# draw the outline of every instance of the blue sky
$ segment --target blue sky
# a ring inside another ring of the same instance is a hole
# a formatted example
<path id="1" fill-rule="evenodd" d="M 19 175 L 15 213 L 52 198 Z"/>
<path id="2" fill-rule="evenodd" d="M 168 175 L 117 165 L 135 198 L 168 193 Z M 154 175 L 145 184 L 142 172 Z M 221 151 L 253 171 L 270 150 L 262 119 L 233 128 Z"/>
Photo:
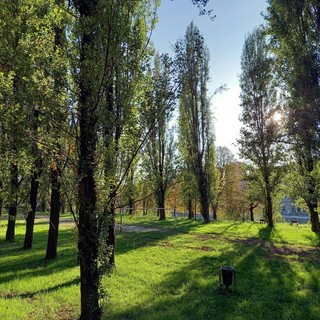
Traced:
<path id="1" fill-rule="evenodd" d="M 265 12 L 266 6 L 266 1 L 262 0 L 209 0 L 208 8 L 212 8 L 216 18 L 213 22 L 206 16 L 199 16 L 197 8 L 193 5 L 191 0 L 162 0 L 158 13 L 159 20 L 155 30 L 153 32 L 152 39 L 157 50 L 161 53 L 168 53 L 174 55 L 171 47 L 179 38 L 183 38 L 188 25 L 193 21 L 203 35 L 210 52 L 210 71 L 211 81 L 208 86 L 211 95 L 221 84 L 226 84 L 229 90 L 212 98 L 212 106 L 215 119 L 216 146 L 228 146 L 235 154 L 237 153 L 236 140 L 239 136 L 239 130 L 242 124 L 237 120 L 241 111 L 239 98 L 240 90 L 237 76 L 241 73 L 240 60 L 245 35 L 252 31 L 255 27 L 264 22 L 260 12 Z"/>

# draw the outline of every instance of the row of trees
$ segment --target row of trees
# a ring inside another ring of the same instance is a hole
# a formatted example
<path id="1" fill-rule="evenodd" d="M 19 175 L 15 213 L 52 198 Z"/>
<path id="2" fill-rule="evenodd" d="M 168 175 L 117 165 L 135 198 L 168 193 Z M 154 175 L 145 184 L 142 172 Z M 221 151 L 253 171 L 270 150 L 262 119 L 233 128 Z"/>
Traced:
<path id="1" fill-rule="evenodd" d="M 302 199 L 308 209 L 311 219 L 312 231 L 320 232 L 319 218 L 317 209 L 319 194 L 319 127 L 320 113 L 319 109 L 320 93 L 320 57 L 319 53 L 320 7 L 318 1 L 310 1 L 298 0 L 294 1 L 268 0 L 269 5 L 265 17 L 267 23 L 265 27 L 258 28 L 246 38 L 243 50 L 241 67 L 242 71 L 240 78 L 242 111 L 241 118 L 243 125 L 241 132 L 240 145 L 240 154 L 253 164 L 256 171 L 256 182 L 263 191 L 262 196 L 265 202 L 265 211 L 269 226 L 273 227 L 273 197 L 279 191 L 279 187 L 285 183 L 287 187 L 287 193 L 295 200 Z"/>
<path id="2" fill-rule="evenodd" d="M 190 181 L 186 178 L 189 199 L 200 197 L 201 208 L 205 221 L 209 222 L 209 211 L 214 188 L 213 178 L 215 154 L 207 88 L 209 54 L 199 30 L 191 23 L 184 39 L 177 42 L 174 62 L 167 56 L 156 56 L 148 38 L 155 24 L 158 0 L 143 1 L 83 0 L 66 1 L 60 0 L 16 0 L 2 5 L 0 12 L 1 52 L 0 67 L 1 201 L 8 210 L 7 240 L 14 240 L 18 207 L 26 213 L 25 249 L 32 248 L 35 213 L 41 199 L 49 199 L 50 213 L 47 258 L 56 258 L 61 203 L 67 203 L 74 217 L 78 232 L 78 245 L 81 285 L 81 319 L 101 319 L 101 309 L 99 303 L 101 278 L 114 266 L 115 238 L 115 210 L 121 196 L 125 191 L 131 199 L 137 168 L 144 167 L 142 175 L 150 184 L 159 208 L 164 208 L 165 197 L 179 170 L 191 176 Z M 179 164 L 171 160 L 177 156 L 176 143 L 167 128 L 178 97 L 180 102 L 179 119 L 179 149 L 183 150 L 183 157 Z M 208 1 L 193 1 L 203 14 L 210 14 L 204 9 Z M 165 219 L 165 211 L 160 209 L 160 218 Z"/>

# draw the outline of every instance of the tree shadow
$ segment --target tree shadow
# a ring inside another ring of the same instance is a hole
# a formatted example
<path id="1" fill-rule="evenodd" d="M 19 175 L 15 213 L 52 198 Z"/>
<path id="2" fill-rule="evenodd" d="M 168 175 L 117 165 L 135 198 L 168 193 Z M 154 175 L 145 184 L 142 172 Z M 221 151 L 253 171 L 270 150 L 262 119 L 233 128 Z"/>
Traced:
<path id="1" fill-rule="evenodd" d="M 54 292 L 74 285 L 78 285 L 80 283 L 80 279 L 81 278 L 77 277 L 69 281 L 47 288 L 42 289 L 35 291 L 30 291 L 22 293 L 18 293 L 14 292 L 9 294 L 4 295 L 0 295 L 1 298 L 10 299 L 20 298 L 23 299 L 32 299 L 35 295 Z"/>
<path id="2" fill-rule="evenodd" d="M 77 266 L 77 251 L 72 230 L 66 229 L 61 229 L 59 232 L 58 258 L 51 260 L 45 260 L 46 247 L 48 234 L 47 231 L 35 231 L 34 236 L 34 243 L 31 250 L 23 250 L 22 247 L 24 239 L 24 235 L 18 234 L 14 242 L 5 242 L 1 243 L 0 255 L 3 257 L 0 261 L 1 262 L 0 283 L 10 282 L 15 279 L 49 275 L 58 272 Z"/>

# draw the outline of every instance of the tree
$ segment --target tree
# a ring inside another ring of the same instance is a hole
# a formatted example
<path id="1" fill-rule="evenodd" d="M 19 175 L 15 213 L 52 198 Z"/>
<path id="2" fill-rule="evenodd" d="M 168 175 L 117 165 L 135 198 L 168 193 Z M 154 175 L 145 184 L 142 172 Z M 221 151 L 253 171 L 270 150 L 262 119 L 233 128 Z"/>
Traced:
<path id="1" fill-rule="evenodd" d="M 259 206 L 263 207 L 265 203 L 264 198 L 264 189 L 263 184 L 264 186 L 263 178 L 260 171 L 254 166 L 249 164 L 242 165 L 242 178 L 244 185 L 244 196 L 246 200 L 246 205 L 249 209 L 250 220 L 253 222 L 254 220 L 254 209 Z"/>
<path id="2" fill-rule="evenodd" d="M 114 223 L 115 198 L 128 172 L 133 161 L 133 155 L 139 153 L 136 144 L 139 140 L 129 139 L 136 130 L 135 122 L 136 116 L 136 82 L 141 76 L 141 64 L 146 54 L 147 34 L 154 23 L 154 12 L 156 5 L 152 0 L 142 3 L 138 1 L 121 1 L 114 4 L 114 1 L 78 0 L 74 2 L 78 17 L 77 24 L 78 40 L 80 44 L 79 60 L 75 75 L 79 86 L 78 109 L 79 137 L 78 191 L 79 211 L 79 236 L 78 245 L 80 265 L 81 285 L 81 319 L 101 319 L 101 310 L 99 304 L 99 295 L 100 275 L 109 270 L 114 261 L 114 250 L 115 246 Z M 104 149 L 104 158 L 97 160 L 97 146 Z M 98 184 L 97 175 L 102 183 L 98 198 Z M 107 201 L 102 201 L 105 194 Z"/>
<path id="3" fill-rule="evenodd" d="M 50 166 L 50 179 L 51 185 L 50 208 L 50 220 L 46 253 L 46 259 L 53 259 L 57 257 L 58 236 L 61 201 L 61 187 L 62 171 L 66 168 L 70 154 L 68 146 L 68 139 L 64 139 L 67 131 L 67 119 L 69 107 L 67 101 L 68 96 L 65 92 L 65 85 L 67 81 L 67 72 L 68 62 L 65 51 L 63 49 L 66 45 L 66 25 L 69 21 L 63 13 L 64 4 L 64 0 L 55 0 L 56 10 L 54 24 L 53 22 L 54 42 L 52 48 L 53 61 L 55 62 L 51 68 L 52 77 L 54 80 L 52 103 L 54 106 L 54 111 L 52 111 L 52 119 L 49 128 L 49 133 L 53 140 L 52 143 L 53 148 L 50 154 L 51 161 Z M 68 150 L 63 152 L 64 144 Z"/>
<path id="4" fill-rule="evenodd" d="M 218 146 L 217 149 L 217 162 L 216 167 L 217 165 L 218 172 L 217 185 L 218 183 L 217 189 L 216 196 L 213 203 L 213 214 L 216 220 L 217 216 L 217 212 L 219 207 L 219 202 L 222 195 L 227 188 L 232 184 L 234 176 L 233 173 L 233 168 L 232 164 L 236 161 L 230 149 L 224 146 Z"/>
<path id="5" fill-rule="evenodd" d="M 262 175 L 266 217 L 268 222 L 269 227 L 274 227 L 273 218 L 272 195 L 280 181 L 281 173 L 281 161 L 283 161 L 284 155 L 282 151 L 282 146 L 278 142 L 280 134 L 279 123 L 273 118 L 278 108 L 277 103 L 276 91 L 273 80 L 272 58 L 268 50 L 265 35 L 263 29 L 259 28 L 248 35 L 245 41 L 241 61 L 241 68 L 242 70 L 240 78 L 242 113 L 240 119 L 243 125 L 241 129 L 239 142 L 240 144 L 240 155 L 253 163 Z"/>
<path id="6" fill-rule="evenodd" d="M 78 171 L 79 181 L 78 185 L 79 217 L 79 223 L 78 228 L 79 232 L 78 241 L 78 245 L 80 268 L 80 275 L 81 283 L 80 287 L 81 297 L 81 315 L 80 319 L 101 319 L 101 310 L 99 304 L 99 276 L 97 260 L 99 239 L 97 221 L 97 197 L 95 173 L 95 155 L 97 140 L 97 124 L 98 120 L 97 105 L 99 101 L 99 89 L 97 85 L 105 75 L 98 72 L 94 62 L 95 58 L 98 59 L 100 51 L 97 30 L 99 22 L 98 16 L 99 10 L 99 3 L 95 0 L 84 1 L 79 0 L 74 2 L 79 16 L 79 40 L 81 44 L 80 49 L 79 66 L 80 70 L 78 83 L 79 83 L 78 117 L 79 125 L 79 158 Z M 99 66 L 100 59 L 96 62 Z"/>
<path id="7" fill-rule="evenodd" d="M 2 146 L 1 150 L 7 161 L 8 168 L 1 169 L 8 172 L 7 186 L 5 187 L 9 192 L 8 199 L 10 204 L 9 209 L 6 240 L 14 240 L 16 214 L 20 196 L 22 190 L 21 185 L 25 177 L 24 173 L 28 168 L 28 143 L 27 141 L 29 124 L 28 119 L 30 116 L 31 105 L 33 100 L 32 93 L 35 87 L 33 81 L 27 81 L 31 78 L 32 72 L 30 65 L 30 58 L 27 52 L 26 38 L 29 30 L 26 22 L 28 14 L 28 10 L 22 10 L 22 4 L 18 1 L 14 1 L 2 5 L 0 10 L 1 20 L 0 30 L 1 34 L 1 42 L 0 44 L 2 56 L 0 63 L 1 85 L 0 103 L 1 113 L 0 121 L 2 137 Z"/>
<path id="8" fill-rule="evenodd" d="M 266 19 L 268 23 L 268 31 L 272 39 L 273 50 L 277 58 L 278 75 L 281 80 L 286 98 L 286 112 L 288 116 L 287 127 L 289 145 L 299 169 L 299 173 L 304 181 L 301 192 L 309 210 L 312 231 L 320 232 L 319 216 L 317 210 L 318 196 L 314 174 L 320 155 L 320 136 L 319 132 L 320 114 L 319 108 L 320 94 L 319 80 L 320 76 L 320 59 L 319 54 L 320 36 L 320 12 L 318 0 L 296 0 L 288 2 L 281 0 L 268 0 L 269 5 L 267 10 Z"/>
<path id="9" fill-rule="evenodd" d="M 173 135 L 169 129 L 169 124 L 176 95 L 174 83 L 172 83 L 172 64 L 167 55 L 162 56 L 156 55 L 154 62 L 154 68 L 150 70 L 151 84 L 150 89 L 146 93 L 146 105 L 143 114 L 144 121 L 147 130 L 151 130 L 144 148 L 146 155 L 143 160 L 146 173 L 148 178 L 152 184 L 156 201 L 160 220 L 164 220 L 166 216 L 165 213 L 165 200 L 168 190 L 175 176 L 175 144 L 173 140 Z"/>
<path id="10" fill-rule="evenodd" d="M 182 200 L 184 205 L 187 210 L 188 214 L 188 219 L 193 219 L 195 216 L 195 209 L 194 209 L 199 197 L 196 178 L 193 172 L 192 172 L 190 163 L 188 163 L 188 159 L 186 154 L 182 154 L 183 150 L 183 146 L 179 143 L 179 148 L 181 155 L 182 162 L 180 166 L 181 193 Z"/>
<path id="11" fill-rule="evenodd" d="M 185 150 L 192 170 L 196 178 L 198 190 L 200 198 L 201 212 L 206 223 L 210 222 L 209 215 L 209 206 L 211 193 L 210 188 L 210 174 L 211 164 L 214 163 L 214 138 L 212 130 L 212 125 L 210 109 L 210 103 L 208 97 L 207 83 L 209 80 L 209 52 L 197 27 L 192 22 L 188 27 L 184 39 L 177 42 L 175 46 L 177 64 L 179 68 L 181 87 L 179 111 L 179 138 L 181 147 Z"/>

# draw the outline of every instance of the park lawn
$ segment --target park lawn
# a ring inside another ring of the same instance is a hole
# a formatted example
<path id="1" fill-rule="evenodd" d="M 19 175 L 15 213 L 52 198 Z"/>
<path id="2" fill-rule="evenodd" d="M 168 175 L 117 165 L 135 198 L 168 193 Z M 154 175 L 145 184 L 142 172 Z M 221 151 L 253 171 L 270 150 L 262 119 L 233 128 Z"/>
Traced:
<path id="1" fill-rule="evenodd" d="M 177 319 L 219 319 L 223 320 L 252 319 L 319 319 L 320 309 L 320 271 L 319 238 L 311 232 L 309 225 L 291 226 L 287 224 L 278 224 L 274 230 L 267 229 L 265 225 L 254 223 L 215 222 L 205 226 L 201 221 L 188 221 L 184 219 L 160 221 L 154 218 L 124 216 L 123 221 L 123 232 L 117 232 L 117 241 L 116 268 L 111 276 L 102 280 L 107 295 L 102 301 L 105 311 L 104 319 L 142 319 L 146 320 Z M 31 251 L 22 251 L 24 224 L 23 219 L 17 222 L 16 242 L 12 243 L 5 243 L 5 222 L 1 221 L 0 232 L 0 319 L 77 319 L 79 315 L 79 271 L 77 266 L 76 243 L 76 230 L 69 224 L 62 224 L 59 239 L 59 258 L 54 261 L 44 261 L 48 224 L 44 218 L 35 225 L 34 245 Z M 236 271 L 236 285 L 231 292 L 219 288 L 219 266 L 232 265 Z M 132 226 L 129 233 L 125 231 L 128 225 Z"/>

